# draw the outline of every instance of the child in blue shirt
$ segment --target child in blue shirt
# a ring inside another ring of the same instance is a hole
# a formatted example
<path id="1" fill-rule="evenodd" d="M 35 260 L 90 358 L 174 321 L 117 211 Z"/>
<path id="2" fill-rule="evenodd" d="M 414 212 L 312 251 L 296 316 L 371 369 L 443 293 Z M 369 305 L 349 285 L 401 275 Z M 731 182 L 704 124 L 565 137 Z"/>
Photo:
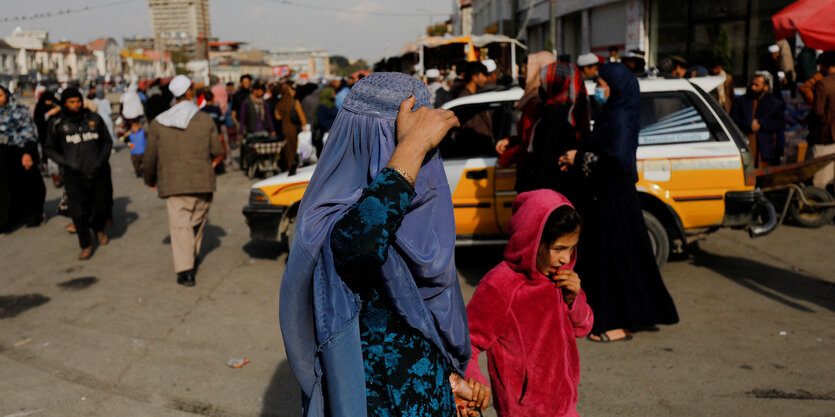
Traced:
<path id="1" fill-rule="evenodd" d="M 142 177 L 142 159 L 144 154 L 146 143 L 146 137 L 144 129 L 142 127 L 142 118 L 138 118 L 130 121 L 130 131 L 128 138 L 131 159 L 137 177 Z"/>

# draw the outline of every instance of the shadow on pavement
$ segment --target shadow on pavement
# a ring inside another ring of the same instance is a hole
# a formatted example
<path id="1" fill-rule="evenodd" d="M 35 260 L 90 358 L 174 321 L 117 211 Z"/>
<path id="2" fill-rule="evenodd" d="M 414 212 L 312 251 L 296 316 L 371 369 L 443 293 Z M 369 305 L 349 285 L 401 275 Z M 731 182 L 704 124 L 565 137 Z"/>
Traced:
<path id="1" fill-rule="evenodd" d="M 203 239 L 198 257 L 204 258 L 211 252 L 221 246 L 221 242 L 220 238 L 226 236 L 225 230 L 219 226 L 207 222 L 203 234 Z"/>
<path id="2" fill-rule="evenodd" d="M 241 248 L 250 258 L 274 260 L 277 260 L 279 256 L 286 252 L 285 245 L 279 242 L 271 242 L 250 240 Z"/>
<path id="3" fill-rule="evenodd" d="M 460 275 L 464 278 L 467 283 L 472 286 L 477 286 L 482 277 L 500 262 L 503 260 L 504 245 L 498 245 L 494 246 L 457 247 L 455 252 L 456 266 Z"/>
<path id="4" fill-rule="evenodd" d="M 44 206 L 45 222 L 47 222 L 51 219 L 55 217 L 64 217 L 68 220 L 70 218 L 57 214 L 58 206 L 60 202 L 61 198 L 59 197 L 52 199 L 48 199 L 44 202 Z"/>
<path id="5" fill-rule="evenodd" d="M 123 196 L 114 199 L 112 213 L 114 218 L 113 225 L 107 229 L 107 234 L 110 239 L 117 239 L 123 237 L 129 226 L 138 219 L 138 215 L 134 212 L 127 211 L 128 205 L 131 201 L 130 197 Z"/>
<path id="6" fill-rule="evenodd" d="M 290 368 L 286 359 L 280 363 L 263 395 L 262 410 L 259 417 L 275 417 L 296 416 L 301 415 L 302 411 L 301 406 L 301 390 Z"/>
<path id="7" fill-rule="evenodd" d="M 754 292 L 792 308 L 804 312 L 815 312 L 809 308 L 790 299 L 797 299 L 804 300 L 818 305 L 830 311 L 835 311 L 835 283 L 828 282 L 820 279 L 755 261 L 737 257 L 716 255 L 699 249 L 693 253 L 692 265 L 705 267 Z"/>

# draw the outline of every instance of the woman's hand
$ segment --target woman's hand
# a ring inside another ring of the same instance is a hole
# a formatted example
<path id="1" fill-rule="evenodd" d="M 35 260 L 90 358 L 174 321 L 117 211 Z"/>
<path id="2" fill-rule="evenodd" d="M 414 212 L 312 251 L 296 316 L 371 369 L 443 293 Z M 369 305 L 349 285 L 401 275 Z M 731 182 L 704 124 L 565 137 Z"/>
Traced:
<path id="1" fill-rule="evenodd" d="M 453 373 L 449 378 L 458 412 L 458 416 L 475 416 L 479 414 L 478 409 L 485 410 L 490 402 L 491 392 L 489 388 L 471 378 L 467 382 L 460 376 Z"/>
<path id="2" fill-rule="evenodd" d="M 60 112 L 61 108 L 61 107 L 56 105 L 56 106 L 51 109 L 45 113 L 46 118 L 51 117 Z"/>
<path id="3" fill-rule="evenodd" d="M 421 107 L 412 113 L 411 109 L 415 103 L 415 97 L 411 96 L 400 104 L 399 113 L 396 120 L 398 146 L 408 144 L 418 150 L 422 150 L 424 155 L 437 146 L 451 128 L 459 126 L 458 119 L 452 111 L 440 109 L 431 109 L 427 107 Z"/>
<path id="4" fill-rule="evenodd" d="M 509 145 L 509 141 L 508 137 L 503 139 L 499 140 L 496 144 L 495 148 L 498 154 L 500 155 L 504 153 L 507 149 Z"/>
<path id="5" fill-rule="evenodd" d="M 553 275 L 552 280 L 556 283 L 558 288 L 562 288 L 563 297 L 566 304 L 570 307 L 579 292 L 581 287 L 580 284 L 581 282 L 577 273 L 572 270 L 559 270 L 556 275 Z"/>
<path id="6" fill-rule="evenodd" d="M 560 166 L 561 171 L 566 171 L 573 166 L 575 162 L 575 157 L 578 150 L 568 150 L 564 155 L 560 156 L 558 161 Z"/>
<path id="7" fill-rule="evenodd" d="M 401 103 L 398 115 L 396 119 L 397 145 L 386 167 L 397 169 L 405 179 L 413 184 L 417 176 L 423 161 L 428 152 L 437 146 L 451 128 L 459 126 L 458 119 L 452 111 L 422 107 L 413 112 L 410 110 L 415 103 L 415 97 L 411 96 Z"/>
<path id="8" fill-rule="evenodd" d="M 33 165 L 34 164 L 31 155 L 27 153 L 22 154 L 21 162 L 24 169 L 28 171 Z"/>

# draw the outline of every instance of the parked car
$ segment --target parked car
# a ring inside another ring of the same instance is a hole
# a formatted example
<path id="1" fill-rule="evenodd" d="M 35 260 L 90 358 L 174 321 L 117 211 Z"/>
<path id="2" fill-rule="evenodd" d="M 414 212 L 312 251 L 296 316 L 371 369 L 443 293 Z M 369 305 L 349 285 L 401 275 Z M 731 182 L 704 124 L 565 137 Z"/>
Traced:
<path id="1" fill-rule="evenodd" d="M 723 82 L 721 77 L 706 77 L 691 80 L 641 79 L 642 110 L 637 161 L 639 180 L 636 184 L 657 263 L 663 266 L 672 250 L 682 250 L 688 242 L 700 235 L 726 227 L 747 229 L 752 236 L 765 235 L 778 225 L 773 206 L 756 187 L 752 157 L 747 145 L 747 140 L 708 92 Z M 505 243 L 515 189 L 515 167 L 503 168 L 498 166 L 492 138 L 457 129 L 451 132 L 439 145 L 452 195 L 458 245 L 488 245 Z M 298 206 L 315 166 L 300 168 L 294 177 L 283 173 L 252 185 L 249 203 L 243 209 L 252 239 L 291 243 Z M 442 106 L 455 112 L 462 124 L 471 118 L 486 111 L 492 113 L 494 138 L 507 137 L 513 128 L 513 105 L 523 94 L 523 89 L 515 87 L 508 90 L 477 94 L 450 101 Z M 593 92 L 593 84 L 586 87 Z"/>

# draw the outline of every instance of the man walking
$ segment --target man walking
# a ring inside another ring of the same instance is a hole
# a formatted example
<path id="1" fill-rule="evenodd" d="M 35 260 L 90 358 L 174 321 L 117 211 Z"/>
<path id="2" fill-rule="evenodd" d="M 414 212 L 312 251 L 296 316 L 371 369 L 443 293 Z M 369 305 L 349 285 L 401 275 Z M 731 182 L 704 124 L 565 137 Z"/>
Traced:
<path id="1" fill-rule="evenodd" d="M 812 110 L 816 117 L 816 123 L 809 135 L 813 145 L 813 155 L 817 157 L 835 153 L 835 51 L 826 51 L 820 57 L 820 67 L 827 75 L 815 84 Z M 816 187 L 825 188 L 829 187 L 830 192 L 834 192 L 831 187 L 835 178 L 835 162 L 830 162 L 827 166 L 818 171 L 813 178 L 813 182 Z"/>
<path id="2" fill-rule="evenodd" d="M 58 116 L 50 120 L 46 146 L 46 153 L 50 159 L 62 166 L 64 170 L 63 178 L 66 189 L 70 215 L 73 220 L 82 252 L 78 258 L 82 260 L 90 259 L 94 253 L 89 229 L 94 231 L 100 245 L 108 244 L 108 238 L 104 231 L 105 223 L 111 215 L 112 195 L 112 187 L 108 160 L 112 147 L 112 140 L 107 127 L 99 115 L 83 107 L 83 97 L 77 88 L 69 87 L 61 95 L 61 110 Z"/>
<path id="3" fill-rule="evenodd" d="M 785 122 L 783 112 L 783 102 L 769 93 L 770 75 L 766 72 L 757 72 L 753 78 L 746 94 L 735 99 L 730 110 L 730 116 L 741 130 L 748 135 L 750 150 L 755 159 L 755 166 L 760 167 L 779 164 L 784 151 L 785 139 L 783 132 Z"/>
<path id="4" fill-rule="evenodd" d="M 154 120 L 149 128 L 143 162 L 144 181 L 149 187 L 157 189 L 160 197 L 166 200 L 174 265 L 178 284 L 188 286 L 195 286 L 195 260 L 198 255 L 215 187 L 214 167 L 221 162 L 222 148 L 213 119 L 208 114 L 201 112 L 193 101 L 193 90 L 190 79 L 183 75 L 178 75 L 169 83 L 169 89 L 176 99 L 176 104 Z"/>

